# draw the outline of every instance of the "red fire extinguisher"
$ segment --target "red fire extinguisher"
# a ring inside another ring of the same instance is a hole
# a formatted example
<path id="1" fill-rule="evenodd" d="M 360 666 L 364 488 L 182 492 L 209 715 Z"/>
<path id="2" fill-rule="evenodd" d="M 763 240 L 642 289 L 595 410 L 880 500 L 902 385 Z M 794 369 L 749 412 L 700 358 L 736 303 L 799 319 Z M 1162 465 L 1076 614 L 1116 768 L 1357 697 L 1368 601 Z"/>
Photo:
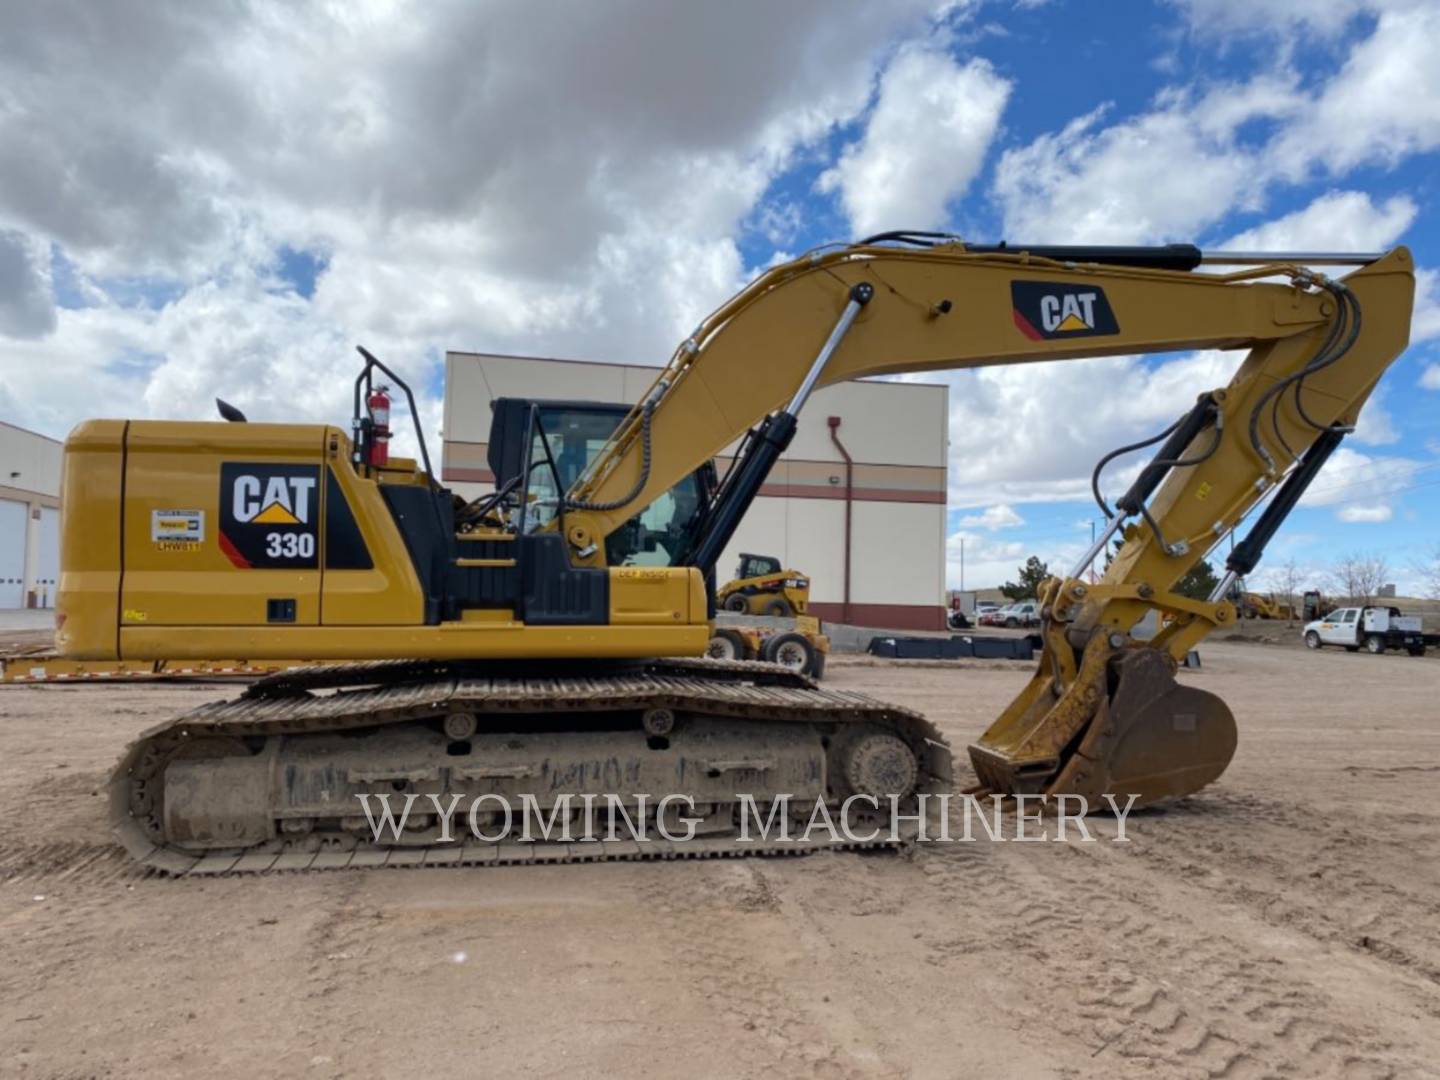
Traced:
<path id="1" fill-rule="evenodd" d="M 391 402 L 388 392 L 388 386 L 381 386 L 373 391 L 367 398 L 367 407 L 372 423 L 369 463 L 372 467 L 381 468 L 388 466 L 388 442 L 390 438 L 390 410 Z"/>

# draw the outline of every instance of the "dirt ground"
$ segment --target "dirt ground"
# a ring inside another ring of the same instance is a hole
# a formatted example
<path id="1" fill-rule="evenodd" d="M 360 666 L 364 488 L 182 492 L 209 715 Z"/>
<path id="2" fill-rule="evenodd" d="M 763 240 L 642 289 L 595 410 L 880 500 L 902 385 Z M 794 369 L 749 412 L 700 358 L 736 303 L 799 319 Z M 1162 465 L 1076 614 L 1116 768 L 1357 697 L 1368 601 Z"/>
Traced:
<path id="1" fill-rule="evenodd" d="M 1204 670 L 1185 676 L 1225 697 L 1239 718 L 1242 739 L 1235 763 L 1219 784 L 1171 810 L 1131 816 L 1128 842 L 932 844 L 897 854 L 630 864 L 341 872 L 175 881 L 130 872 L 103 832 L 103 778 L 126 741 L 156 719 L 235 690 L 216 686 L 0 687 L 0 809 L 8 830 L 0 845 L 0 1077 L 467 1076 L 1370 1077 L 1440 1074 L 1440 662 L 1217 642 L 1203 647 Z M 959 749 L 978 734 L 1025 680 L 1026 667 L 961 669 L 838 658 L 829 682 L 924 709 Z"/>

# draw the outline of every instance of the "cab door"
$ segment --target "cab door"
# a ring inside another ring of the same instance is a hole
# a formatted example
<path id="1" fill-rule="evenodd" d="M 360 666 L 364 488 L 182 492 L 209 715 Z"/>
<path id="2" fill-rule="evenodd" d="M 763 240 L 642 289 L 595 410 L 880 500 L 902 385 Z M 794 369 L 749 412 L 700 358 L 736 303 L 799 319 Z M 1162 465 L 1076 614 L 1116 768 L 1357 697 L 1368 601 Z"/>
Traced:
<path id="1" fill-rule="evenodd" d="M 1326 617 L 1319 630 L 1322 643 L 1341 645 L 1353 644 L 1355 640 L 1355 625 L 1357 610 L 1353 608 L 1337 609 Z"/>

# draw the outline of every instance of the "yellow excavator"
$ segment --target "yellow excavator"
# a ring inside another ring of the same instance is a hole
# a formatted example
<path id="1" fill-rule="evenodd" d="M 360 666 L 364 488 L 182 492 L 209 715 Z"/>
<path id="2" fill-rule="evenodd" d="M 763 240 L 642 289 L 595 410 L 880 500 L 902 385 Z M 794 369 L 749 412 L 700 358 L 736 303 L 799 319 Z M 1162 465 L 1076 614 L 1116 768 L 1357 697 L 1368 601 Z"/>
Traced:
<path id="1" fill-rule="evenodd" d="M 489 450 L 497 491 L 469 504 L 439 487 L 420 438 L 422 463 L 388 457 L 388 424 L 372 407 L 377 376 L 409 389 L 369 353 L 355 385 L 351 433 L 326 425 L 95 420 L 80 424 L 65 443 L 58 647 L 72 658 L 334 657 L 343 663 L 275 675 L 148 731 L 125 753 L 110 782 L 111 820 L 135 860 L 175 874 L 359 866 L 777 851 L 736 834 L 742 806 L 873 805 L 879 818 L 953 785 L 949 747 L 922 715 L 860 695 L 821 688 L 793 670 L 702 660 L 712 628 L 715 564 L 793 433 L 812 390 L 842 380 L 901 373 L 1192 349 L 1248 350 L 1227 386 L 1208 390 L 1154 438 L 1102 457 L 1092 485 L 1108 521 L 1085 556 L 1041 588 L 1043 650 L 1032 679 L 968 750 L 980 787 L 997 793 L 1131 797 L 1141 806 L 1192 794 L 1222 775 L 1236 747 L 1236 722 L 1223 700 L 1174 679 L 1177 660 L 1236 611 L 1226 598 L 1347 433 L 1383 372 L 1408 344 L 1415 276 L 1410 252 L 1271 254 L 1163 248 L 972 246 L 943 233 L 896 232 L 818 251 L 768 270 L 697 326 L 628 415 L 600 417 L 557 403 L 497 401 Z M 507 799 L 579 820 L 595 797 L 659 821 L 644 793 L 683 794 L 700 824 L 694 845 L 512 843 L 493 821 Z M 1219 539 L 1259 509 L 1209 599 L 1187 599 L 1172 587 Z M 412 814 L 388 836 L 372 827 L 368 800 L 384 795 L 436 807 L 466 797 L 473 827 L 461 843 L 441 812 Z M 1101 493 L 1100 470 L 1116 456 L 1160 443 L 1159 450 L 1112 506 Z M 1057 430 L 1104 422 L 1093 402 L 1072 401 L 1047 421 Z M 1170 617 L 1158 635 L 1141 642 L 1130 631 L 1152 610 Z M 1125 542 L 1097 583 L 1086 572 L 1118 533 Z M 744 443 L 722 479 L 706 464 L 739 437 Z M 831 837 L 808 838 L 798 848 L 889 841 Z M 1338 280 L 1315 268 L 1354 266 Z"/>

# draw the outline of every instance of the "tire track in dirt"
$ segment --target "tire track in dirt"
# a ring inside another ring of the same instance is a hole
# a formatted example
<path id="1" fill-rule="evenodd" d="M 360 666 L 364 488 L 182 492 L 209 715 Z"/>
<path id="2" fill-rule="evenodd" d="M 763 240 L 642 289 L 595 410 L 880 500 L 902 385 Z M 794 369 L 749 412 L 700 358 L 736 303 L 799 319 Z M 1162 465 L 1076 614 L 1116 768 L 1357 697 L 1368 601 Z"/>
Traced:
<path id="1" fill-rule="evenodd" d="M 123 849 L 113 843 L 88 843 L 79 840 L 39 844 L 21 843 L 0 853 L 0 889 L 10 886 L 42 887 L 53 884 L 94 884 L 122 880 L 144 880 L 153 872 L 137 866 Z"/>
<path id="2" fill-rule="evenodd" d="M 1191 887 L 1170 880 L 1158 885 L 1154 871 L 1125 852 L 1097 850 L 1102 844 L 1027 845 L 985 844 L 984 858 L 935 846 L 925 853 L 925 867 L 933 884 L 962 896 L 998 930 L 993 936 L 969 935 L 956 948 L 990 950 L 1001 964 L 1009 957 L 1043 970 L 1045 1021 L 1081 1040 L 1108 1075 L 1118 1067 L 1124 1075 L 1248 1078 L 1293 1076 L 1364 1080 L 1425 1073 L 1423 1062 L 1377 1033 L 1345 1019 L 1346 1011 L 1260 940 L 1243 914 L 1221 920 L 1230 932 L 1217 932 L 1213 911 L 1204 926 L 1194 924 L 1194 905 L 1215 906 L 1204 895 L 1182 895 Z"/>
<path id="3" fill-rule="evenodd" d="M 781 905 L 777 890 L 760 859 L 712 862 L 693 874 L 678 866 L 646 868 L 640 902 L 655 913 L 656 932 L 667 941 L 678 971 L 703 973 L 695 985 L 718 1019 L 736 1035 L 730 1043 L 734 1056 L 724 1067 L 728 1075 L 761 1077 L 806 1075 L 834 1080 L 900 1076 L 903 1070 L 887 1063 L 860 1061 L 835 1042 L 823 1021 L 807 1008 L 794 980 L 767 960 L 775 952 L 765 942 L 775 932 Z M 803 981 L 817 988 L 825 984 L 824 966 Z M 744 924 L 750 915 L 766 924 L 752 935 Z M 805 963 L 818 959 L 807 949 Z"/>
<path id="4" fill-rule="evenodd" d="M 1440 939 L 1424 930 L 1440 921 L 1440 839 L 1430 834 L 1428 821 L 1337 817 L 1318 830 L 1319 812 L 1264 797 L 1218 792 L 1203 812 L 1182 806 L 1140 825 L 1153 835 L 1133 849 L 1136 856 L 1163 873 L 1196 881 L 1276 927 L 1302 932 L 1320 943 L 1336 944 L 1379 959 L 1440 988 Z M 1440 996 L 1427 991 L 1415 996 L 1418 1005 L 1440 1009 Z M 1372 866 L 1410 866 L 1405 876 L 1377 875 Z"/>

